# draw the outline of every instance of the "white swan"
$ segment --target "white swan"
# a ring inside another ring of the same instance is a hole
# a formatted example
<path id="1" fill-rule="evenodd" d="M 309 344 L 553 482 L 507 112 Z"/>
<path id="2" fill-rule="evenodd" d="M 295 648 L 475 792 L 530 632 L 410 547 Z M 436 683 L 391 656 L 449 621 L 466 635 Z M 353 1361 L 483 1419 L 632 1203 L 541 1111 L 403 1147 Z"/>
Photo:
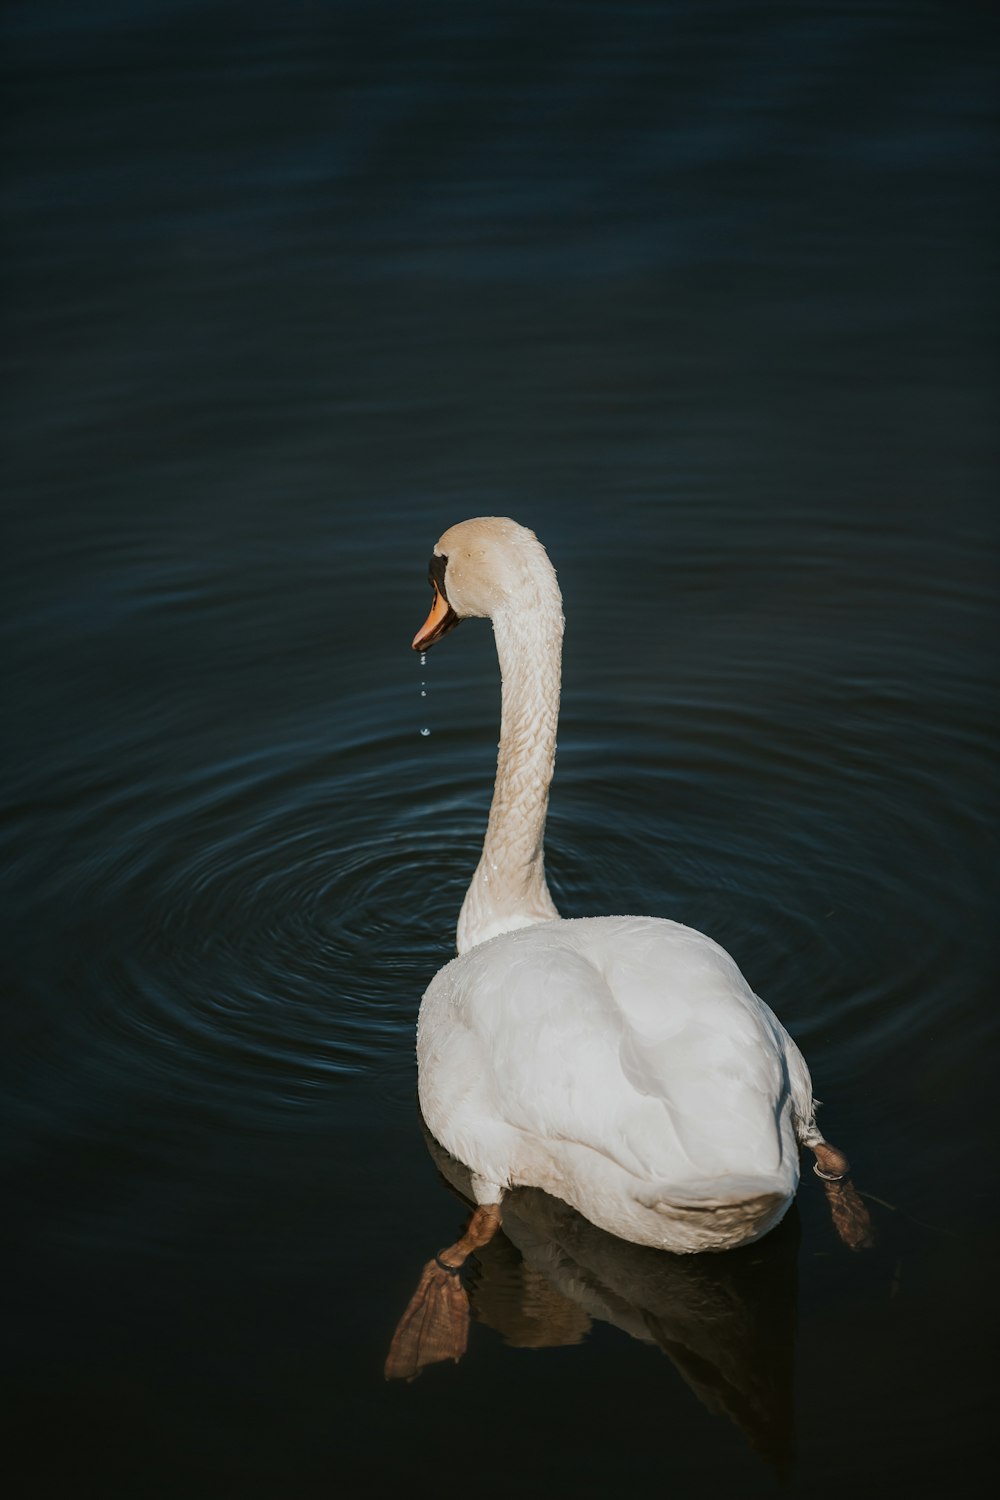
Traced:
<path id="1" fill-rule="evenodd" d="M 809 1069 L 794 1042 L 722 948 L 700 932 L 666 919 L 630 916 L 560 919 L 544 875 L 543 836 L 556 744 L 563 618 L 555 572 L 533 532 L 504 517 L 465 521 L 443 533 L 430 562 L 433 606 L 412 647 L 425 652 L 463 617 L 492 619 L 502 675 L 502 723 L 495 788 L 483 850 L 458 921 L 458 956 L 438 973 L 423 996 L 418 1025 L 419 1098 L 428 1129 L 471 1172 L 477 1209 L 465 1237 L 436 1258 L 438 1273 L 453 1270 L 497 1229 L 503 1192 L 520 1184 L 541 1188 L 576 1207 L 592 1223 L 631 1242 L 681 1252 L 728 1249 L 760 1238 L 782 1218 L 798 1188 L 800 1144 L 813 1149 L 821 1175 L 837 1180 L 849 1170 L 846 1160 L 817 1130 Z"/>

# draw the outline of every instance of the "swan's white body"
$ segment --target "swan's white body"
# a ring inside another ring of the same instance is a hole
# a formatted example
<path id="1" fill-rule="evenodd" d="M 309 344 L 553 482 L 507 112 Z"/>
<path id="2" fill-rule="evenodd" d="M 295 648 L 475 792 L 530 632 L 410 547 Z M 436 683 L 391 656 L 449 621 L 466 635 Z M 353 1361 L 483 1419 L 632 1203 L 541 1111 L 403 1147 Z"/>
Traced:
<path id="1" fill-rule="evenodd" d="M 493 620 L 503 681 L 502 727 L 495 791 L 483 853 L 459 917 L 458 956 L 437 974 L 423 997 L 418 1026 L 419 1097 L 426 1124 L 443 1146 L 471 1170 L 478 1203 L 498 1203 L 507 1187 L 537 1186 L 570 1203 L 597 1225 L 629 1241 L 682 1252 L 726 1249 L 758 1238 L 782 1218 L 799 1184 L 798 1146 L 820 1144 L 808 1069 L 797 1047 L 724 950 L 702 933 L 670 921 L 646 917 L 559 918 L 545 883 L 542 842 L 555 750 L 562 627 L 561 601 L 553 570 L 534 534 L 506 519 L 484 518 L 451 528 L 434 549 L 435 608 L 413 645 L 432 645 L 459 615 L 488 615 Z"/>

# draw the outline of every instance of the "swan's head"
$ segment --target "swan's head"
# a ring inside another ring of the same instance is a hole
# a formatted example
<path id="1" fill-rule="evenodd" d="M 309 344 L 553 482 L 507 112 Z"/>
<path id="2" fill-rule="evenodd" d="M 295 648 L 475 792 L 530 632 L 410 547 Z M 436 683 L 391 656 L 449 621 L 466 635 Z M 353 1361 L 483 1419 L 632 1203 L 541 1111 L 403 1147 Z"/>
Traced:
<path id="1" fill-rule="evenodd" d="M 493 617 L 506 605 L 516 608 L 538 596 L 539 586 L 557 591 L 554 572 L 544 549 L 532 531 L 505 517 L 483 517 L 461 522 L 445 532 L 436 544 L 430 561 L 429 580 L 435 595 L 430 613 L 412 643 L 413 650 L 426 651 L 466 617 Z"/>

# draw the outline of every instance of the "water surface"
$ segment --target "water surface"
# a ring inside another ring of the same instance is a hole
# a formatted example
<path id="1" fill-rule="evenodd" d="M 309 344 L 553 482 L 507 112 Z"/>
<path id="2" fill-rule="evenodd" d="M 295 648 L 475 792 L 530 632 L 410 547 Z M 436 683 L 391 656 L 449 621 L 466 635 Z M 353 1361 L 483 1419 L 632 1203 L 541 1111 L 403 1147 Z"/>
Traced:
<path id="1" fill-rule="evenodd" d="M 3 1074 L 8 1262 L 7 1360 L 23 1493 L 308 1495 L 337 1489 L 434 1494 L 474 1476 L 478 1494 L 592 1494 L 664 1484 L 683 1494 L 966 1493 L 989 1390 L 995 1212 L 991 1152 L 995 874 L 995 242 L 990 176 L 996 72 L 986 11 L 961 5 L 314 5 L 46 4 L 8 9 L 4 205 L 7 234 L 4 629 L 8 716 L 3 758 Z M 388 1340 L 426 1256 L 456 1235 L 465 1212 L 416 1117 L 413 1030 L 422 988 L 452 952 L 454 923 L 482 836 L 495 756 L 499 688 L 489 629 L 469 622 L 421 664 L 407 646 L 427 607 L 426 556 L 448 524 L 481 513 L 508 513 L 539 531 L 558 569 L 568 616 L 564 701 L 547 851 L 551 885 L 566 915 L 643 911 L 695 924 L 725 944 L 807 1053 L 830 1138 L 850 1152 L 880 1238 L 870 1254 L 844 1250 L 811 1175 L 782 1231 L 743 1257 L 683 1262 L 620 1246 L 530 1193 L 472 1275 L 474 1323 L 466 1360 L 400 1388 L 381 1379 Z"/>

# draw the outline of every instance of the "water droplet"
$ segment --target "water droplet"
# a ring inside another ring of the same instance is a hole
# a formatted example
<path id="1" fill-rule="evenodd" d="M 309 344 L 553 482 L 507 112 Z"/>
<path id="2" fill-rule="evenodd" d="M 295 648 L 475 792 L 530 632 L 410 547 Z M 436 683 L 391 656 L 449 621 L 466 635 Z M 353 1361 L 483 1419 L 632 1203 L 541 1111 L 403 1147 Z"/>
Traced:
<path id="1" fill-rule="evenodd" d="M 420 695 L 422 698 L 426 698 L 427 694 L 425 690 L 422 690 Z"/>
<path id="2" fill-rule="evenodd" d="M 425 667 L 426 663 L 426 654 L 423 652 L 421 652 L 420 657 L 420 665 Z"/>
<path id="3" fill-rule="evenodd" d="M 428 726 L 424 728 L 421 728 L 420 732 L 421 736 L 425 737 L 429 736 L 431 732 Z"/>

